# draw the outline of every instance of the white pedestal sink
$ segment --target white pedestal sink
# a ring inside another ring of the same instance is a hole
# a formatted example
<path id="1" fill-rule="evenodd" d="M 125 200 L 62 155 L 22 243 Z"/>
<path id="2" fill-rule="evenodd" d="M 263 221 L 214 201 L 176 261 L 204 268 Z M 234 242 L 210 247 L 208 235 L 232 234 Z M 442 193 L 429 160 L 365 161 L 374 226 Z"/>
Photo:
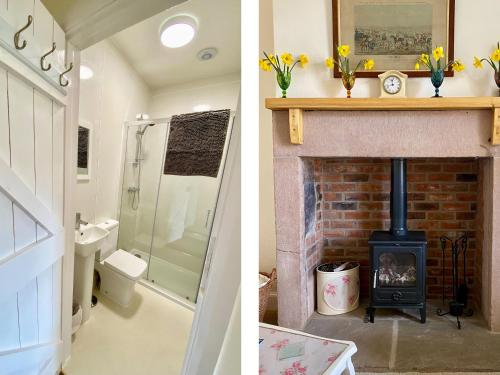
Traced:
<path id="1" fill-rule="evenodd" d="M 89 319 L 90 314 L 92 291 L 93 277 L 95 254 L 98 250 L 103 240 L 109 235 L 109 231 L 91 224 L 80 225 L 80 229 L 75 231 L 75 261 L 74 284 L 74 298 L 82 306 L 82 323 Z"/>

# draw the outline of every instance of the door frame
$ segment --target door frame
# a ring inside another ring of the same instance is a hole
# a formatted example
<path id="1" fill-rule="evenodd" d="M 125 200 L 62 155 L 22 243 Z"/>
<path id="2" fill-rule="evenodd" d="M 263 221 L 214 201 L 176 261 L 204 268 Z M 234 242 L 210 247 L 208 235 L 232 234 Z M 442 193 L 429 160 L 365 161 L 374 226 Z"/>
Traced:
<path id="1" fill-rule="evenodd" d="M 64 252 L 62 266 L 61 333 L 63 344 L 61 356 L 62 367 L 68 361 L 71 355 L 73 284 L 75 247 L 74 243 L 75 237 L 74 232 L 76 207 L 75 201 L 77 182 L 77 170 L 76 166 L 78 138 L 79 110 L 79 99 L 80 79 L 79 74 L 80 62 L 80 51 L 76 49 L 68 43 L 66 48 L 68 61 L 73 61 L 74 67 L 72 71 L 71 84 L 68 88 L 69 100 L 65 115 L 65 125 L 64 138 L 65 142 L 64 153 L 65 160 L 64 167 L 64 226 L 65 230 L 64 247 Z"/>

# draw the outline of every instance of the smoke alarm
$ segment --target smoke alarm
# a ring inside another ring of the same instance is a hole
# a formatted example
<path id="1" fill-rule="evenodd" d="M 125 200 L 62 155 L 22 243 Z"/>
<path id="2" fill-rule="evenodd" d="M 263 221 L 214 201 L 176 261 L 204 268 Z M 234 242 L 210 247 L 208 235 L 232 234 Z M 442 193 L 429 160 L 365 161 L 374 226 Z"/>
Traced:
<path id="1" fill-rule="evenodd" d="M 217 50 L 216 48 L 206 48 L 198 52 L 197 57 L 200 61 L 207 61 L 212 59 L 216 56 L 218 51 Z"/>

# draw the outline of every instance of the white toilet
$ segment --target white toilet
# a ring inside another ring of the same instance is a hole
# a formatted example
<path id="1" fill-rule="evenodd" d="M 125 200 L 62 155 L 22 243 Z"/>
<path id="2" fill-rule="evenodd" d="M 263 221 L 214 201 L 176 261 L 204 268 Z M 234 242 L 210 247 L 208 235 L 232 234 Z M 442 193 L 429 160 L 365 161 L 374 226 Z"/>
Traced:
<path id="1" fill-rule="evenodd" d="M 126 307 L 130 302 L 135 289 L 135 284 L 142 276 L 146 270 L 147 264 L 145 261 L 121 249 L 117 249 L 119 221 L 109 219 L 104 222 L 97 225 L 99 227 L 109 231 L 109 235 L 103 242 L 100 249 L 96 252 L 95 265 L 95 270 L 99 273 L 100 279 L 100 292 L 119 304 Z"/>

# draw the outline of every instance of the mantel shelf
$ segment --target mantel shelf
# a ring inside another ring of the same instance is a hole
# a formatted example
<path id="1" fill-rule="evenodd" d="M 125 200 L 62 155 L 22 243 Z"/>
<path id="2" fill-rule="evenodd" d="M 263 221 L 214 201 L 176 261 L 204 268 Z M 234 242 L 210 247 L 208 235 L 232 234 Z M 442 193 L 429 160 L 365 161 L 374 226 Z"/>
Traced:
<path id="1" fill-rule="evenodd" d="M 491 145 L 500 145 L 500 97 L 447 97 L 443 98 L 331 98 L 270 98 L 266 99 L 266 108 L 275 111 L 289 111 L 290 139 L 292 144 L 303 144 L 303 131 L 302 116 L 304 110 L 311 111 L 406 111 L 433 110 L 441 111 L 452 110 L 491 110 L 493 117 L 492 126 Z"/>

